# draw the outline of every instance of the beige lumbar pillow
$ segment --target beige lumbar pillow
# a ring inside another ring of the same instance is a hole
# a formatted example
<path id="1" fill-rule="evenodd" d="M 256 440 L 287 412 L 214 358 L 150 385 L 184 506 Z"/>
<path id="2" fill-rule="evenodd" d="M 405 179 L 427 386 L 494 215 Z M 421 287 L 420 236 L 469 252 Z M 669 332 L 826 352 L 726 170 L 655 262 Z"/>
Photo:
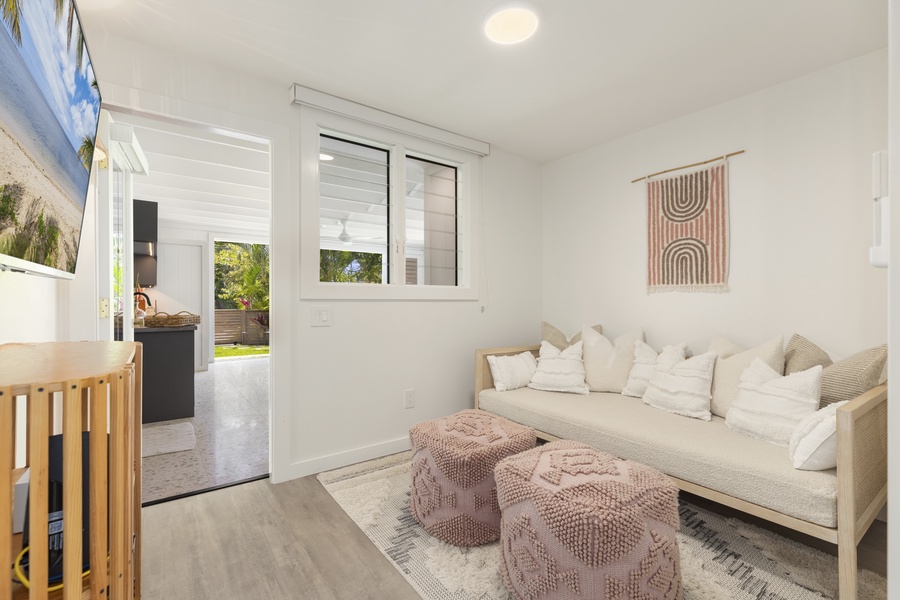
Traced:
<path id="1" fill-rule="evenodd" d="M 716 359 L 716 352 L 709 352 L 684 360 L 682 348 L 669 346 L 660 354 L 655 367 L 655 371 L 649 382 L 643 398 L 644 403 L 659 409 L 685 416 L 707 421 L 711 420 L 710 409 L 710 393 Z"/>
<path id="2" fill-rule="evenodd" d="M 499 392 L 517 389 L 526 386 L 532 378 L 537 368 L 536 360 L 532 352 L 526 351 L 519 354 L 508 356 L 487 356 L 488 361 L 494 383 L 495 390 Z"/>
<path id="3" fill-rule="evenodd" d="M 530 388 L 547 391 L 568 392 L 582 394 L 590 393 L 584 381 L 585 373 L 582 358 L 582 348 L 583 344 L 580 340 L 563 351 L 546 341 L 542 341 L 541 345 L 537 368 L 528 386 Z"/>
<path id="4" fill-rule="evenodd" d="M 829 366 L 834 363 L 826 352 L 799 334 L 794 334 L 790 339 L 785 349 L 784 356 L 785 362 L 784 374 L 787 375 L 797 372 L 804 371 L 818 365 L 824 368 Z"/>
<path id="5" fill-rule="evenodd" d="M 821 391 L 822 367 L 816 366 L 806 371 L 784 376 L 766 364 L 763 360 L 756 358 L 741 376 L 738 395 L 726 416 L 726 425 L 731 429 L 780 446 L 788 446 L 792 435 L 797 426 L 804 418 L 817 410 Z"/>
<path id="6" fill-rule="evenodd" d="M 802 336 L 795 334 L 789 342 L 785 352 L 785 373 L 789 375 L 805 365 L 820 365 L 824 367 L 822 379 L 821 407 L 832 403 L 851 400 L 879 384 L 887 359 L 888 345 L 882 345 L 859 352 L 834 364 L 823 350 Z"/>
<path id="7" fill-rule="evenodd" d="M 734 401 L 738 394 L 738 387 L 742 374 L 757 357 L 761 359 L 780 375 L 783 371 L 784 363 L 783 337 L 779 335 L 768 342 L 754 348 L 746 350 L 721 336 L 714 337 L 708 350 L 715 352 L 718 358 L 716 363 L 712 386 L 711 414 L 725 418 L 729 408 Z"/>
<path id="8" fill-rule="evenodd" d="M 560 330 L 554 326 L 546 322 L 542 322 L 541 330 L 542 340 L 548 342 L 560 350 L 564 350 L 570 346 L 582 340 L 582 331 L 579 331 L 569 338 Z M 602 325 L 598 324 L 591 328 L 598 333 L 602 333 Z"/>
<path id="9" fill-rule="evenodd" d="M 584 327 L 582 334 L 583 348 L 583 358 L 586 382 L 591 391 L 621 393 L 627 383 L 628 378 L 635 361 L 635 345 L 638 340 L 643 340 L 643 330 L 625 333 L 611 342 L 608 338 L 591 328 Z"/>

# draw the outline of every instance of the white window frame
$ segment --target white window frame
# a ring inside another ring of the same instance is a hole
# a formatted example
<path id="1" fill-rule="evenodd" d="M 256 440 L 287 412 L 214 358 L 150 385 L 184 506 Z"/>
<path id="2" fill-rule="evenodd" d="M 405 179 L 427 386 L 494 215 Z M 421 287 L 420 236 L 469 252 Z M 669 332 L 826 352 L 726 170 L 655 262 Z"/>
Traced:
<path id="1" fill-rule="evenodd" d="M 479 300 L 482 184 L 481 159 L 490 152 L 487 144 L 296 85 L 292 87 L 293 101 L 300 104 L 300 298 L 314 300 L 462 300 L 475 301 Z M 392 194 L 389 218 L 392 239 L 388 240 L 391 282 L 384 284 L 319 282 L 320 232 L 319 205 L 319 139 L 322 133 L 390 148 L 392 153 L 389 177 Z M 432 159 L 458 168 L 458 282 L 457 286 L 435 285 L 406 285 L 405 280 L 405 239 L 400 235 L 405 225 L 405 155 Z"/>

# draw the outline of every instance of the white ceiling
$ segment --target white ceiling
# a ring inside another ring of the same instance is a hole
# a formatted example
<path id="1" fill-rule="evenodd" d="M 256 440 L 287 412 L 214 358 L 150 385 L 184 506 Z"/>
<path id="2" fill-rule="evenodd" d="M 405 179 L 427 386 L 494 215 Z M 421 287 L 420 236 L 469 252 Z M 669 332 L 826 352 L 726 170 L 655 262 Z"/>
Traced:
<path id="1" fill-rule="evenodd" d="M 232 241 L 268 240 L 270 207 L 270 160 L 268 144 L 235 137 L 184 124 L 123 113 L 113 113 L 114 122 L 133 125 L 136 136 L 148 160 L 150 174 L 134 176 L 134 198 L 157 202 L 160 226 L 172 228 L 204 229 L 215 232 Z"/>
<path id="2" fill-rule="evenodd" d="M 535 37 L 518 46 L 498 46 L 487 41 L 480 30 L 483 17 L 499 0 L 78 0 L 87 40 L 97 31 L 189 55 L 284 85 L 297 83 L 494 144 L 535 161 L 546 162 L 887 46 L 887 0 L 532 0 L 543 20 Z M 92 56 L 102 88 L 103 55 Z"/>
<path id="3" fill-rule="evenodd" d="M 87 40 L 103 32 L 248 73 L 284 87 L 297 83 L 480 140 L 543 163 L 881 48 L 887 45 L 887 0 L 532 0 L 543 20 L 535 37 L 518 46 L 499 46 L 487 41 L 481 31 L 482 18 L 499 0 L 77 0 Z M 120 114 L 116 119 L 133 125 L 150 162 L 151 175 L 135 179 L 135 198 L 158 201 L 161 224 L 267 238 L 270 202 L 268 149 L 265 145 L 169 121 Z M 93 52 L 92 58 L 102 91 L 104 55 Z M 336 239 L 342 230 L 337 216 L 322 233 Z M 357 223 L 347 223 L 352 235 L 376 236 Z"/>

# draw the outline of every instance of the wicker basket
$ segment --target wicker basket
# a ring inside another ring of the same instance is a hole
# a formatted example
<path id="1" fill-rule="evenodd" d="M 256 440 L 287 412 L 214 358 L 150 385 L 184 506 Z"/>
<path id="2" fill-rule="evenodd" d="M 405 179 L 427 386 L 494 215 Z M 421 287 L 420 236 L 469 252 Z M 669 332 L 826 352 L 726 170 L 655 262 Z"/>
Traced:
<path id="1" fill-rule="evenodd" d="M 200 316 L 191 313 L 187 311 L 182 311 L 174 315 L 170 315 L 163 312 L 157 313 L 156 315 L 144 317 L 144 327 L 178 327 L 190 325 L 196 325 L 200 323 Z"/>

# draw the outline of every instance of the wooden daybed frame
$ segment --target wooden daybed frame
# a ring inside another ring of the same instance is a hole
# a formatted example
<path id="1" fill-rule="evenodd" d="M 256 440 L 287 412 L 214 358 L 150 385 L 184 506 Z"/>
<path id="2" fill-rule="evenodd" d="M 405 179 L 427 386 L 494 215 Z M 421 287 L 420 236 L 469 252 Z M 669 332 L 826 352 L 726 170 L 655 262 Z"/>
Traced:
<path id="1" fill-rule="evenodd" d="M 837 505 L 838 527 L 830 528 L 808 522 L 691 482 L 672 477 L 679 489 L 799 532 L 837 545 L 839 568 L 839 596 L 841 600 L 857 600 L 857 546 L 886 502 L 887 496 L 887 384 L 881 384 L 837 409 Z M 476 350 L 475 373 L 474 408 L 479 408 L 479 395 L 482 390 L 493 388 L 494 383 L 487 359 L 489 355 L 512 355 L 530 351 L 536 355 L 540 346 L 527 346 Z M 538 430 L 537 438 L 552 441 L 560 438 Z"/>

